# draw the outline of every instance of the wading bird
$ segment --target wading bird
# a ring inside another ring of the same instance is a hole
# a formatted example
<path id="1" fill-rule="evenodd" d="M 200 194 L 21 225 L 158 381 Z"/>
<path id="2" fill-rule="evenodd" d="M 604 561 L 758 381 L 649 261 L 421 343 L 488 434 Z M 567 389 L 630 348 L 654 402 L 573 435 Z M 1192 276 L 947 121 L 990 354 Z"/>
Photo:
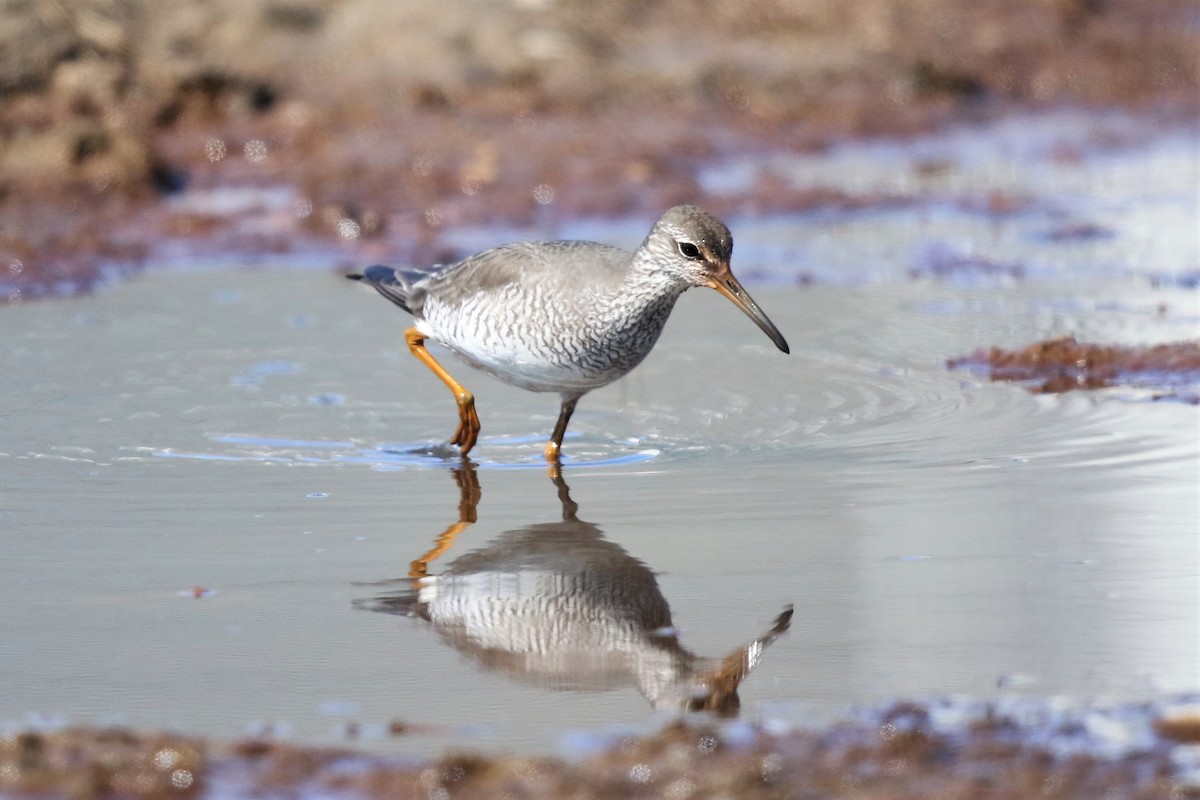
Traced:
<path id="1" fill-rule="evenodd" d="M 418 270 L 377 265 L 347 277 L 365 282 L 413 316 L 416 323 L 404 333 L 411 352 L 424 363 L 452 390 L 459 408 L 459 425 L 451 440 L 465 457 L 477 442 L 480 426 L 472 395 L 437 362 L 424 346 L 427 338 L 441 343 L 469 364 L 508 383 L 531 391 L 559 393 L 561 400 L 560 414 L 544 453 L 547 460 L 558 464 L 565 429 L 579 399 L 586 393 L 617 380 L 639 364 L 653 348 L 678 297 L 690 287 L 710 287 L 727 297 L 756 323 L 785 354 L 790 351 L 783 336 L 731 273 L 732 235 L 720 220 L 695 206 L 683 205 L 666 210 L 635 252 L 587 241 L 522 242 L 489 249 L 453 264 Z"/>

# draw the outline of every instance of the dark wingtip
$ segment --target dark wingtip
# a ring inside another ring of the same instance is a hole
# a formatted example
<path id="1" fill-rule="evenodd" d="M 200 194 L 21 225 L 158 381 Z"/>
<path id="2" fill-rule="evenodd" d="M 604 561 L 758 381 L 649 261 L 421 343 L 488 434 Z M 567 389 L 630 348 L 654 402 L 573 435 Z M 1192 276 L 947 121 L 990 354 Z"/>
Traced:
<path id="1" fill-rule="evenodd" d="M 384 265 L 372 265 L 362 269 L 362 272 L 346 274 L 345 277 L 352 280 L 362 281 L 365 280 L 372 283 L 382 283 L 387 282 L 395 276 L 395 268 Z"/>
<path id="2" fill-rule="evenodd" d="M 396 269 L 389 266 L 376 264 L 367 267 L 363 269 L 362 274 L 365 279 L 374 283 L 383 283 L 394 282 L 396 275 Z"/>
<path id="3" fill-rule="evenodd" d="M 345 277 L 367 283 L 386 299 L 408 312 L 413 313 L 409 303 L 410 288 L 403 275 L 395 268 L 383 265 L 372 265 L 362 269 L 360 273 L 349 274 Z"/>

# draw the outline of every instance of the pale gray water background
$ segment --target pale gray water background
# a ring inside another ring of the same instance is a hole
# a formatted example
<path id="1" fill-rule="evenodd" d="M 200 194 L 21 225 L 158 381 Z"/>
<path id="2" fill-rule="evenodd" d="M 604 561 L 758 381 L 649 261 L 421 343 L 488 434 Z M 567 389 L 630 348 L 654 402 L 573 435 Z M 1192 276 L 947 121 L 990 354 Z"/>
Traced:
<path id="1" fill-rule="evenodd" d="M 771 157 L 772 167 L 803 182 L 864 187 L 888 180 L 924 201 L 857 212 L 729 219 L 736 238 L 734 266 L 793 346 L 787 357 L 715 292 L 686 294 L 654 353 L 627 380 L 585 398 L 573 422 L 565 474 L 581 517 L 655 572 L 685 648 L 717 657 L 762 632 L 787 603 L 796 607 L 792 630 L 769 649 L 742 688 L 743 717 L 803 724 L 894 697 L 1022 695 L 1143 701 L 1200 688 L 1200 411 L 1192 404 L 1153 401 L 1154 388 L 1042 396 L 945 369 L 945 360 L 985 345 L 1019 346 L 1062 333 L 1104 343 L 1147 344 L 1197 336 L 1197 136 L 1186 129 L 1118 136 L 1128 120 L 1109 121 L 1109 144 L 1097 146 L 1068 118 L 900 143 L 864 143 L 817 156 Z M 446 462 L 402 451 L 447 437 L 456 419 L 449 393 L 403 346 L 404 317 L 388 304 L 323 269 L 157 271 L 90 297 L 0 308 L 0 475 L 0 719 L 7 725 L 113 721 L 229 737 L 267 728 L 303 741 L 349 744 L 348 723 L 370 748 L 416 754 L 451 744 L 522 750 L 553 745 L 567 732 L 645 725 L 653 713 L 637 690 L 562 692 L 473 664 L 420 620 L 360 610 L 354 603 L 401 586 L 409 564 L 458 518 L 459 492 Z M 559 519 L 562 511 L 539 455 L 558 408 L 556 398 L 514 390 L 448 361 L 477 396 L 482 420 L 479 518 L 430 572 L 514 529 Z M 550 233 L 636 245 L 649 221 L 580 223 Z M 1002 190 L 1033 199 L 1021 212 L 986 214 L 977 201 Z M 933 187 L 902 184 L 930 154 L 949 160 Z M 713 185 L 735 185 L 760 160 L 714 165 Z M 506 232 L 463 231 L 463 241 L 484 246 L 511 238 Z M 978 265 L 929 278 L 923 267 L 946 260 Z M 1096 226 L 1092 235 L 1053 236 L 1076 222 Z M 418 731 L 392 740 L 383 731 L 394 720 Z M 1082 153 L 1057 156 L 1064 139 Z"/>

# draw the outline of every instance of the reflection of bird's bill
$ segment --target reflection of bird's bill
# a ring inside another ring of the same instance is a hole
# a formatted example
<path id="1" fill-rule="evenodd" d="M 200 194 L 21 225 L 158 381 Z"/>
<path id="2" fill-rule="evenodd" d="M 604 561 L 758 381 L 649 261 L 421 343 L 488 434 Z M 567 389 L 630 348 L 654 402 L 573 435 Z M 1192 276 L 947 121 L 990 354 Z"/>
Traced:
<path id="1" fill-rule="evenodd" d="M 724 659 L 719 671 L 724 676 L 737 682 L 745 678 L 757 664 L 765 648 L 771 644 L 790 628 L 792 617 L 794 612 L 792 606 L 788 605 L 777 617 L 769 631 L 731 654 Z"/>
<path id="2" fill-rule="evenodd" d="M 771 339 L 778 349 L 785 353 L 790 353 L 789 345 L 776 327 L 746 291 L 726 264 L 713 278 L 710 286 L 729 299 L 758 325 L 761 330 Z"/>
<path id="3" fill-rule="evenodd" d="M 763 635 L 734 651 L 724 658 L 714 670 L 705 676 L 702 681 L 706 688 L 704 694 L 694 698 L 688 710 L 696 711 L 711 711 L 722 716 L 735 716 L 740 708 L 740 700 L 736 690 L 761 659 L 763 651 L 790 628 L 793 612 L 792 606 L 788 605 L 776 618 L 771 629 Z"/>

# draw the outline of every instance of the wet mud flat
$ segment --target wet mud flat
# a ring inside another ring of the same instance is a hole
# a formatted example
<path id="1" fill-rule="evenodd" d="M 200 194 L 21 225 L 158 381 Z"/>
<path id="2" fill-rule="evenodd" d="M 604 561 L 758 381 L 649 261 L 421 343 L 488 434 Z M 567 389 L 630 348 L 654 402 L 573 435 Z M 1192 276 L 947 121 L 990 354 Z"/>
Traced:
<path id="1" fill-rule="evenodd" d="M 167 733 L 145 734 L 117 728 L 70 728 L 53 732 L 13 731 L 0 738 L 0 793 L 7 797 L 138 798 L 185 797 L 330 796 L 377 798 L 699 798 L 846 798 L 979 800 L 1040 797 L 1086 800 L 1102 797 L 1148 800 L 1200 797 L 1200 719 L 1194 697 L 1190 704 L 1126 707 L 1063 708 L 1046 701 L 984 704 L 950 701 L 894 704 L 815 731 L 680 718 L 649 734 L 594 737 L 568 757 L 505 756 L 450 752 L 425 764 L 343 750 L 307 748 L 263 738 L 225 744 Z"/>

